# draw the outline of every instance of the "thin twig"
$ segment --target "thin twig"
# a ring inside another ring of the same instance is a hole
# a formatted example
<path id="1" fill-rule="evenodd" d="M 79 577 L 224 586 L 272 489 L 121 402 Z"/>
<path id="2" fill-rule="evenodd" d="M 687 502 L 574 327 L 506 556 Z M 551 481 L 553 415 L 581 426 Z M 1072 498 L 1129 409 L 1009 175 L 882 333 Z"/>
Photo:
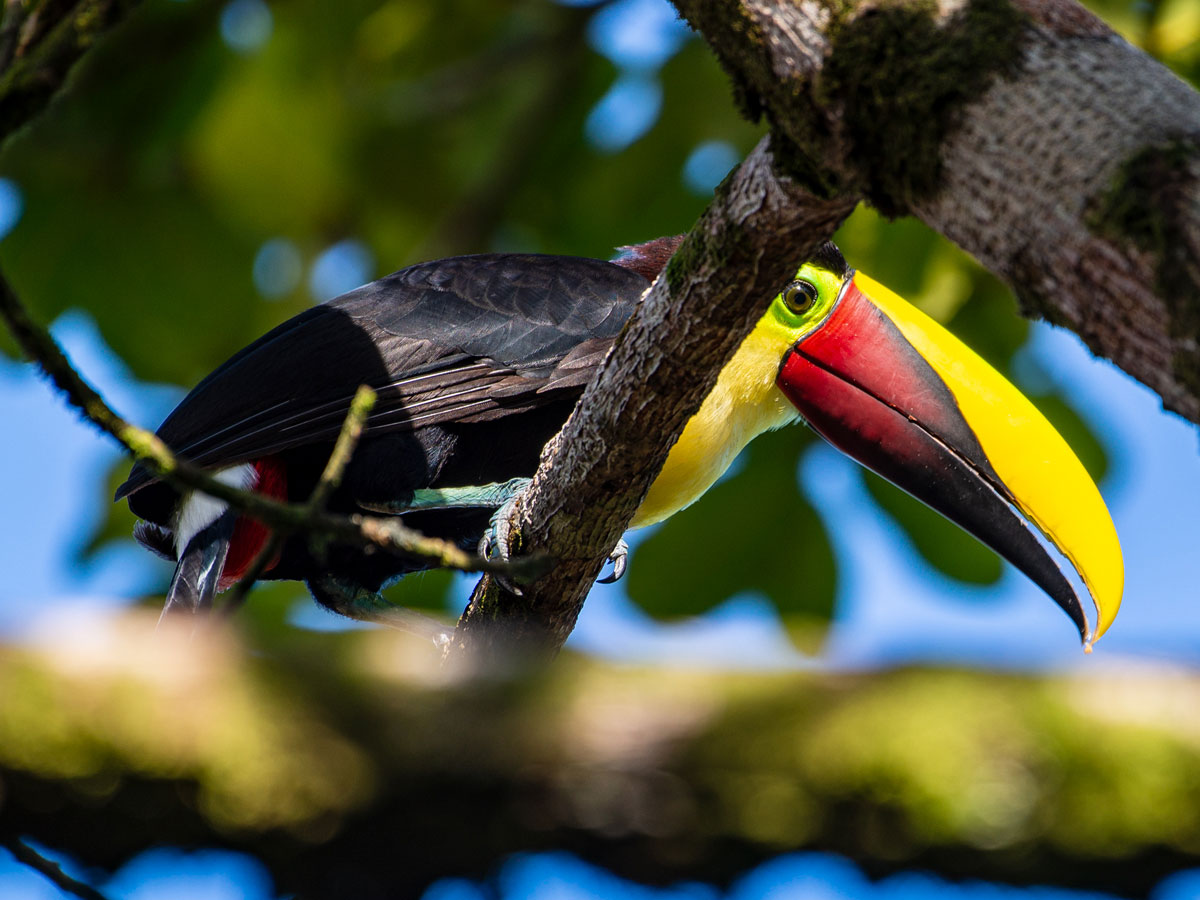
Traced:
<path id="1" fill-rule="evenodd" d="M 365 427 L 367 419 L 376 401 L 376 392 L 367 386 L 361 384 L 352 400 L 333 450 L 319 479 L 308 501 L 308 508 L 315 513 L 324 511 L 330 497 L 340 484 L 346 468 L 357 446 Z"/>
<path id="2" fill-rule="evenodd" d="M 453 543 L 421 534 L 396 520 L 357 515 L 348 517 L 311 509 L 308 504 L 282 503 L 253 492 L 237 489 L 216 480 L 204 470 L 176 456 L 158 436 L 125 420 L 79 375 L 49 332 L 33 321 L 4 276 L 0 272 L 0 313 L 23 350 L 35 361 L 85 418 L 113 437 L 131 453 L 146 463 L 156 475 L 181 492 L 198 490 L 259 521 L 273 529 L 289 533 L 305 531 L 328 540 L 362 546 L 372 544 L 389 551 L 427 559 L 436 566 L 474 572 L 494 572 L 525 580 L 544 570 L 544 561 L 533 559 L 510 561 L 488 560 L 466 553 Z"/>
<path id="3" fill-rule="evenodd" d="M 50 881 L 61 890 L 84 900 L 109 900 L 104 894 L 91 886 L 68 875 L 58 863 L 44 856 L 24 841 L 17 838 L 5 840 L 4 845 L 18 861 L 37 872 Z"/>
<path id="4" fill-rule="evenodd" d="M 376 399 L 376 392 L 366 385 L 361 385 L 353 398 L 330 456 L 322 473 L 307 502 L 308 509 L 314 514 L 323 513 L 330 497 L 340 483 L 364 430 L 367 419 Z M 279 529 L 272 529 L 267 540 L 239 581 L 229 590 L 223 612 L 227 616 L 233 615 L 244 603 L 249 591 L 279 554 L 287 534 Z"/>

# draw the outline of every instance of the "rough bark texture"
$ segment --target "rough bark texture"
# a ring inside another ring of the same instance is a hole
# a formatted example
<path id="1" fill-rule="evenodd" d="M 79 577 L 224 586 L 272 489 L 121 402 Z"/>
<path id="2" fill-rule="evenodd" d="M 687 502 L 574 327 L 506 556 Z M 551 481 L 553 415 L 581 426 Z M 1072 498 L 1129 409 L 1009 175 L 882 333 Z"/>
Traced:
<path id="1" fill-rule="evenodd" d="M 490 579 L 482 580 L 460 622 L 450 655 L 467 651 L 476 658 L 555 653 L 570 633 L 586 596 L 607 555 L 620 538 L 686 422 L 713 385 L 720 370 L 800 263 L 831 233 L 856 204 L 851 195 L 821 200 L 777 173 L 767 139 L 718 190 L 716 198 L 649 292 L 563 430 L 545 447 L 540 468 L 515 517 L 523 553 L 545 553 L 558 562 L 551 572 L 516 595 Z"/>
<path id="2" fill-rule="evenodd" d="M 1147 668 L 1040 678 L 936 670 L 851 675 L 805 672 L 758 674 L 606 666 L 566 656 L 551 677 L 498 682 L 447 678 L 431 647 L 387 632 L 303 635 L 247 647 L 229 633 L 154 631 L 153 613 L 62 623 L 51 643 L 0 650 L 0 844 L 19 834 L 109 872 L 151 846 L 228 847 L 252 854 L 270 869 L 278 892 L 312 900 L 419 897 L 431 880 L 457 876 L 487 877 L 514 851 L 567 850 L 639 882 L 730 882 L 760 863 L 799 847 L 843 852 L 875 875 L 916 867 L 955 877 L 1073 886 L 1143 896 L 1166 874 L 1200 861 L 1200 680 L 1193 674 Z"/>
<path id="3" fill-rule="evenodd" d="M 1166 70 L 1115 35 L 1059 31 L 1041 22 L 1030 28 L 1020 77 L 999 80 L 965 116 L 961 128 L 945 148 L 941 192 L 914 209 L 927 222 L 967 248 L 1014 287 L 1027 312 L 1076 331 L 1095 352 L 1113 360 L 1159 392 L 1167 407 L 1200 422 L 1200 121 L 1200 97 Z"/>
<path id="4" fill-rule="evenodd" d="M 1027 312 L 1078 332 L 1095 352 L 1111 359 L 1161 394 L 1165 405 L 1196 422 L 1200 417 L 1200 95 L 1155 61 L 1123 40 L 1072 0 L 857 0 L 847 3 L 677 0 L 680 10 L 709 41 L 735 81 L 735 92 L 750 113 L 765 112 L 775 131 L 792 141 L 791 171 L 819 189 L 859 190 L 888 215 L 915 214 L 963 247 L 1012 285 Z"/>

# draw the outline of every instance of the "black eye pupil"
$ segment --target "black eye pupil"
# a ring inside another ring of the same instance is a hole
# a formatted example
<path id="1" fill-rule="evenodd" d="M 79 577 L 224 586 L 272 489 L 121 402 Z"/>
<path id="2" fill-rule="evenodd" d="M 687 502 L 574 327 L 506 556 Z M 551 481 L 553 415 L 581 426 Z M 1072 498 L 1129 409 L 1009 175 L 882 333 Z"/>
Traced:
<path id="1" fill-rule="evenodd" d="M 807 281 L 795 281 L 786 287 L 783 293 L 783 300 L 788 309 L 794 313 L 803 313 L 811 309 L 817 298 L 817 288 Z"/>

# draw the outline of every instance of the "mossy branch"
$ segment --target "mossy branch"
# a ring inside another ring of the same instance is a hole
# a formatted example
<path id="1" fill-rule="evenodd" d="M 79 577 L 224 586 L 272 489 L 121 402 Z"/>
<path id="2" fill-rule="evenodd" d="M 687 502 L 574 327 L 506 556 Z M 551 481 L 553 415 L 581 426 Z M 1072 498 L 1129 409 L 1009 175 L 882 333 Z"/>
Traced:
<path id="1" fill-rule="evenodd" d="M 41 111 L 65 82 L 72 67 L 100 36 L 140 4 L 140 0 L 78 0 L 72 3 L 56 3 L 49 0 L 4 0 L 4 8 L 0 20 L 0 140 L 4 139 Z"/>
<path id="2" fill-rule="evenodd" d="M 450 542 L 426 536 L 403 525 L 398 519 L 358 515 L 342 516 L 324 512 L 324 505 L 348 462 L 373 401 L 373 393 L 360 390 L 314 496 L 305 504 L 281 503 L 255 493 L 234 488 L 213 478 L 204 470 L 175 455 L 158 436 L 125 420 L 81 377 L 48 331 L 33 321 L 4 276 L 0 272 L 0 314 L 24 351 L 35 361 L 84 417 L 121 443 L 131 454 L 145 462 L 155 474 L 180 491 L 198 490 L 259 521 L 282 535 L 304 532 L 318 539 L 361 546 L 374 545 L 382 549 L 428 560 L 435 566 L 473 572 L 491 572 L 519 578 L 541 566 L 540 560 L 524 560 L 509 562 L 486 560 L 466 552 Z"/>
<path id="3" fill-rule="evenodd" d="M 855 860 L 876 876 L 918 869 L 956 878 L 1051 884 L 1124 897 L 1148 897 L 1164 875 L 1200 865 L 1200 758 L 1192 710 L 1200 676 L 1167 666 L 1049 675 L 930 670 L 740 672 L 563 657 L 550 679 L 533 673 L 508 679 L 452 679 L 432 669 L 431 647 L 408 636 L 379 630 L 355 631 L 304 642 L 274 630 L 246 641 L 215 629 L 149 642 L 152 617 L 132 612 L 109 617 L 100 640 L 86 624 L 70 634 L 75 641 L 1 647 L 0 776 L 6 787 L 3 827 L 111 873 L 150 846 L 219 846 L 252 855 L 271 871 L 275 894 L 325 900 L 370 896 L 346 891 L 345 871 L 395 897 L 423 897 L 434 880 L 494 873 L 502 861 L 532 848 L 563 847 L 621 877 L 655 885 L 694 881 L 725 886 L 759 864 L 795 850 L 825 850 Z"/>
<path id="4" fill-rule="evenodd" d="M 1200 247 L 1200 92 L 1123 39 L 1075 0 L 969 0 L 950 4 L 918 0 L 672 0 L 683 17 L 704 36 L 731 77 L 735 96 L 749 116 L 766 118 L 777 140 L 776 157 L 783 170 L 817 190 L 859 191 L 887 216 L 914 215 L 954 242 L 1013 287 L 1025 315 L 1072 329 L 1097 354 L 1108 358 L 1160 394 L 1166 407 L 1200 424 L 1200 314 L 1195 303 Z"/>

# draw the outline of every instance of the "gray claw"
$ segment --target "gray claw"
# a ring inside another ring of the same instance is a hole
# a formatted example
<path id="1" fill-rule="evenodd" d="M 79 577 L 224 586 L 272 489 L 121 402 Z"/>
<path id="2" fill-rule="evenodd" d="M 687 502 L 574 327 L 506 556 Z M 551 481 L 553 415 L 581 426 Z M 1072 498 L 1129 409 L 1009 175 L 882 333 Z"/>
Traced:
<path id="1" fill-rule="evenodd" d="M 628 562 L 629 550 L 627 543 L 622 537 L 607 558 L 613 565 L 612 573 L 599 579 L 596 583 L 607 584 L 615 583 L 620 580 L 626 572 Z"/>

